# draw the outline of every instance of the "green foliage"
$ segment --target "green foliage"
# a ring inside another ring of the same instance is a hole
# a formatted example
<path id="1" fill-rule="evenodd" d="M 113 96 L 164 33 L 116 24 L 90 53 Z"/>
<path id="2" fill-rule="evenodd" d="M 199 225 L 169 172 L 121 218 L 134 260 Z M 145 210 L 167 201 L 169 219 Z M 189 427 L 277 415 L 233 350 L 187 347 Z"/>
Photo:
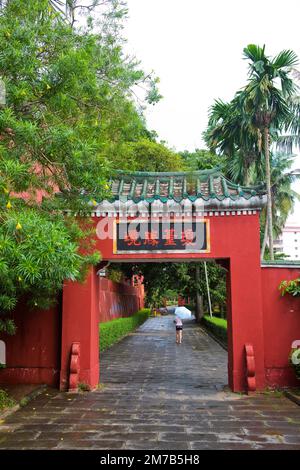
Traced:
<path id="1" fill-rule="evenodd" d="M 202 319 L 202 321 L 206 328 L 209 330 L 218 338 L 223 342 L 227 344 L 227 320 L 220 318 L 215 317 L 211 317 L 207 315 L 205 315 Z"/>
<path id="2" fill-rule="evenodd" d="M 291 77 L 291 69 L 297 62 L 297 57 L 293 51 L 281 51 L 273 60 L 265 54 L 265 49 L 255 45 L 250 45 L 244 49 L 244 57 L 248 60 L 249 68 L 249 79 L 247 85 L 241 90 L 237 92 L 232 100 L 227 103 L 220 100 L 216 100 L 210 110 L 209 122 L 208 127 L 204 135 L 206 142 L 211 150 L 217 151 L 222 155 L 228 156 L 233 162 L 229 167 L 234 176 L 239 176 L 241 184 L 247 182 L 251 175 L 252 168 L 255 167 L 258 172 L 266 145 L 263 141 L 263 129 L 268 128 L 270 132 L 270 139 L 274 140 L 278 138 L 281 131 L 288 128 L 293 117 L 293 110 L 288 101 L 296 93 L 296 86 Z"/>
<path id="3" fill-rule="evenodd" d="M 13 335 L 15 334 L 17 329 L 13 320 L 9 318 L 3 318 L 5 319 L 0 319 L 0 332 L 5 332 L 6 334 Z"/>
<path id="4" fill-rule="evenodd" d="M 26 396 L 22 398 L 19 403 L 20 407 L 25 407 L 30 401 L 31 400 L 29 396 Z"/>
<path id="5" fill-rule="evenodd" d="M 117 157 L 134 142 L 151 137 L 146 128 L 144 119 L 133 99 L 135 86 L 142 84 L 146 89 L 145 101 L 153 103 L 159 99 L 156 77 L 142 72 L 135 58 L 124 56 L 121 34 L 123 17 L 127 14 L 122 0 L 93 1 L 87 6 L 81 1 L 39 0 L 12 0 L 0 2 L 0 38 L 2 47 L 0 57 L 0 76 L 6 86 L 6 104 L 0 108 L 0 329 L 13 333 L 12 323 L 7 317 L 21 297 L 25 297 L 32 306 L 45 308 L 50 305 L 65 279 L 82 280 L 88 265 L 99 262 L 99 256 L 93 249 L 93 228 L 80 218 L 62 217 L 62 209 L 85 215 L 89 211 L 93 201 L 107 194 L 107 183 L 113 168 L 117 168 L 122 161 Z M 74 14 L 87 12 L 86 21 L 77 22 Z M 96 3 L 102 8 L 96 19 L 94 9 Z"/>
<path id="6" fill-rule="evenodd" d="M 240 102 L 240 95 L 237 93 L 233 100 L 227 103 L 220 100 L 216 100 L 210 109 L 208 127 L 204 134 L 204 138 L 211 152 L 216 152 L 226 160 L 226 171 L 231 179 L 241 184 L 249 184 L 251 175 L 252 168 L 260 165 L 261 153 L 261 141 L 254 126 L 250 123 L 245 121 Z"/>
<path id="7" fill-rule="evenodd" d="M 295 158 L 294 156 L 275 153 L 271 155 L 271 186 L 273 215 L 273 227 L 275 236 L 280 235 L 290 213 L 292 212 L 296 202 L 300 200 L 300 196 L 293 188 L 295 182 L 299 180 L 300 175 L 295 174 L 293 171 L 293 167 L 295 163 Z"/>
<path id="8" fill-rule="evenodd" d="M 80 382 L 78 385 L 78 390 L 83 392 L 87 392 L 91 390 L 91 387 L 87 384 L 83 382 Z"/>
<path id="9" fill-rule="evenodd" d="M 140 140 L 126 145 L 123 149 L 123 156 L 121 155 L 117 161 L 119 169 L 127 169 L 131 171 L 151 171 L 155 172 L 174 171 L 183 171 L 185 168 L 183 160 L 180 155 L 169 149 L 163 144 L 147 139 L 142 139 Z M 119 161 L 120 158 L 123 161 Z"/>
<path id="10" fill-rule="evenodd" d="M 133 103 L 128 97 L 132 87 L 141 82 L 150 82 L 134 60 L 124 58 L 119 37 L 113 37 L 107 25 L 98 33 L 88 27 L 78 30 L 70 27 L 61 16 L 52 11 L 47 0 L 11 0 L 0 16 L 0 35 L 3 53 L 0 58 L 0 74 L 6 85 L 7 105 L 0 112 L 0 125 L 2 153 L 5 158 L 5 179 L 10 190 L 42 189 L 51 194 L 54 186 L 58 187 L 64 196 L 63 203 L 79 203 L 78 195 L 83 190 L 100 197 L 105 191 L 106 180 L 110 173 L 113 158 L 122 144 L 140 137 L 146 128 Z M 37 167 L 42 169 L 39 179 L 36 173 Z"/>
<path id="11" fill-rule="evenodd" d="M 192 152 L 186 151 L 180 152 L 181 157 L 183 158 L 184 164 L 188 170 L 195 171 L 200 170 L 204 170 L 216 168 L 220 168 L 226 174 L 226 161 L 227 161 L 226 157 L 218 155 L 215 153 L 205 149 L 196 149 Z"/>
<path id="12" fill-rule="evenodd" d="M 281 295 L 283 296 L 287 294 L 289 294 L 295 297 L 300 297 L 300 278 L 296 278 L 298 279 L 287 281 L 288 280 L 284 280 L 280 283 L 279 288 L 280 292 L 281 290 Z"/>
<path id="13" fill-rule="evenodd" d="M 134 330 L 140 325 L 146 321 L 150 314 L 150 309 L 143 309 L 135 314 L 129 317 L 124 318 L 120 318 L 104 323 L 100 323 L 99 327 L 100 343 L 100 352 L 105 350 L 128 334 L 129 333 Z"/>
<path id="14" fill-rule="evenodd" d="M 78 246 L 71 237 L 70 232 L 64 221 L 63 216 L 55 215 L 51 217 L 43 212 L 33 211 L 26 207 L 21 207 L 17 210 L 13 209 L 5 212 L 2 216 L 2 223 L 0 227 L 0 264 L 2 268 L 0 274 L 0 313 L 5 314 L 14 308 L 18 299 L 24 295 L 28 297 L 31 306 L 45 308 L 49 307 L 55 297 L 55 293 L 60 289 L 65 279 L 74 280 L 83 277 L 86 265 L 98 261 L 92 256 L 83 256 L 78 253 Z M 6 322 L 8 327 L 10 323 Z"/>
<path id="15" fill-rule="evenodd" d="M 290 50 L 282 50 L 276 57 L 272 59 L 265 54 L 265 46 L 261 47 L 257 45 L 250 44 L 244 50 L 244 57 L 248 60 L 249 68 L 249 80 L 243 94 L 243 102 L 244 110 L 250 113 L 248 117 L 256 128 L 261 130 L 272 126 L 275 131 L 279 131 L 288 124 L 290 117 L 290 111 L 287 100 L 291 96 L 296 92 L 296 87 L 291 75 L 291 68 L 295 66 L 298 62 L 297 54 Z"/>
<path id="16" fill-rule="evenodd" d="M 195 299 L 197 290 L 204 296 L 204 307 L 208 312 L 207 290 L 203 263 L 196 263 L 190 262 L 188 263 L 156 263 L 120 264 L 119 267 L 123 270 L 125 276 L 129 278 L 134 274 L 143 274 L 146 294 L 146 302 L 148 307 L 158 307 L 162 305 L 164 299 L 167 295 L 169 289 L 173 290 L 184 297 L 190 297 Z M 212 302 L 221 306 L 224 311 L 226 307 L 226 279 L 224 269 L 218 265 L 213 263 L 207 263 Z M 195 280 L 196 274 L 196 265 L 199 264 L 200 274 L 200 281 L 198 286 Z"/>
<path id="17" fill-rule="evenodd" d="M 9 408 L 15 406 L 16 404 L 15 400 L 11 399 L 5 390 L 0 389 L 0 411 L 4 410 L 5 408 Z"/>
<path id="18" fill-rule="evenodd" d="M 122 270 L 121 270 L 117 267 L 113 265 L 114 266 L 110 266 L 107 268 L 107 272 L 106 277 L 111 280 L 115 282 L 122 282 L 124 276 Z"/>
<path id="19" fill-rule="evenodd" d="M 280 232 L 298 196 L 291 188 L 292 173 L 288 169 L 288 161 L 284 159 L 282 155 L 270 155 L 270 145 L 275 142 L 281 141 L 282 150 L 292 149 L 292 144 L 299 141 L 299 97 L 296 96 L 297 88 L 291 73 L 298 60 L 296 54 L 289 50 L 282 50 L 274 59 L 265 54 L 265 47 L 250 44 L 244 50 L 244 58 L 249 62 L 248 84 L 238 91 L 230 102 L 216 100 L 210 110 L 208 127 L 204 134 L 204 138 L 211 151 L 216 152 L 228 159 L 227 168 L 229 177 L 237 183 L 248 185 L 258 184 L 262 181 L 266 181 L 268 209 L 262 215 L 262 227 L 266 227 L 266 217 L 268 213 L 268 223 L 269 247 L 273 245 L 272 238 Z M 292 132 L 296 135 L 286 136 L 282 137 L 282 132 Z M 265 237 L 262 252 L 263 256 L 267 237 Z M 269 257 L 274 258 L 273 248 Z"/>

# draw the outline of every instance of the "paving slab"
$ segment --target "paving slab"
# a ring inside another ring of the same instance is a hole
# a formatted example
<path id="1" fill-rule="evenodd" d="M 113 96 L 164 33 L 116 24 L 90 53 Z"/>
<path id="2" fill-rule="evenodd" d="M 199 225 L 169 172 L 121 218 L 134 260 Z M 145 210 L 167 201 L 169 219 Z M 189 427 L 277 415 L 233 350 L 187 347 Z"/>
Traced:
<path id="1" fill-rule="evenodd" d="M 73 394 L 63 393 L 49 389 L 0 423 L 0 449 L 97 449 L 190 450 L 213 449 L 300 449 L 300 407 L 283 396 L 271 392 L 249 396 L 231 393 L 227 385 L 227 355 L 225 350 L 192 321 L 184 321 L 183 341 L 181 345 L 175 343 L 174 317 L 170 315 L 149 319 L 137 330 L 101 355 L 100 378 L 101 387 L 94 392 Z"/>

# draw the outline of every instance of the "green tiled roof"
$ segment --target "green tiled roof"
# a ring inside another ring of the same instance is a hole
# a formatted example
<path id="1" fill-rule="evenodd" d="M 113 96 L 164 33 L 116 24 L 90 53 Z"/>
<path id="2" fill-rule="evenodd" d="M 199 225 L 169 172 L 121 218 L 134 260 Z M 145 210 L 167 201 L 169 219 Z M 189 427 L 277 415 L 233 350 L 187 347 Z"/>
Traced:
<path id="1" fill-rule="evenodd" d="M 213 200 L 221 202 L 227 200 L 232 201 L 243 200 L 244 204 L 254 198 L 262 202 L 266 193 L 264 186 L 246 187 L 235 184 L 229 180 L 217 169 L 192 172 L 165 173 L 153 172 L 141 172 L 129 173 L 119 171 L 115 177 L 111 180 L 111 189 L 113 200 L 131 200 L 135 203 L 142 201 L 150 203 L 158 200 L 165 202 L 172 200 L 179 202 L 187 199 L 193 202 L 200 199 L 207 201 Z"/>

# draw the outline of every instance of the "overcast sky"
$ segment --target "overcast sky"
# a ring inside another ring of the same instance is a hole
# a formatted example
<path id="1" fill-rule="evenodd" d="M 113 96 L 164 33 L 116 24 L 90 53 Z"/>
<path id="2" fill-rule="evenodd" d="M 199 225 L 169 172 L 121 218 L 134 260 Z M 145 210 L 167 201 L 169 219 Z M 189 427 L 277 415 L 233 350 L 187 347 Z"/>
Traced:
<path id="1" fill-rule="evenodd" d="M 245 85 L 247 78 L 247 65 L 242 56 L 244 47 L 251 43 L 266 45 L 266 53 L 272 56 L 284 49 L 293 49 L 300 58 L 300 37 L 299 32 L 300 0 L 247 0 L 128 0 L 129 16 L 125 30 L 125 35 L 128 39 L 127 50 L 141 60 L 144 70 L 154 70 L 160 79 L 159 89 L 164 98 L 156 105 L 148 108 L 146 115 L 149 128 L 157 131 L 160 139 L 167 141 L 168 145 L 178 150 L 201 148 L 203 144 L 201 136 L 206 127 L 209 107 L 217 97 L 229 101 L 238 89 Z M 300 168 L 300 157 L 296 165 Z"/>
<path id="2" fill-rule="evenodd" d="M 265 45 L 267 54 L 274 55 L 283 49 L 292 49 L 300 56 L 300 38 L 299 34 L 300 0 L 249 0 L 128 0 L 129 14 L 125 34 L 128 39 L 128 49 L 140 59 L 146 70 L 154 70 L 161 80 L 160 90 L 164 98 L 147 112 L 149 127 L 158 131 L 160 137 L 179 150 L 187 149 L 191 150 L 202 145 L 201 135 L 206 126 L 208 109 L 215 98 L 230 100 L 236 91 L 247 82 L 247 62 L 242 58 L 243 48 L 250 43 Z"/>

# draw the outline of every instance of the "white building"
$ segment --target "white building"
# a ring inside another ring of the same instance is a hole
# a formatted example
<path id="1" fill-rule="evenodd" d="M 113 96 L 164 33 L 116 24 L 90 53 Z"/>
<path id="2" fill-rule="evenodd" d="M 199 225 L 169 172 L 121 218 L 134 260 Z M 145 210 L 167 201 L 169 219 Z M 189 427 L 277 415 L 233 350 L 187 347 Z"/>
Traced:
<path id="1" fill-rule="evenodd" d="M 287 260 L 291 260 L 300 261 L 300 203 L 298 200 L 295 205 L 293 213 L 289 217 L 280 237 L 276 240 L 274 240 L 274 250 L 278 253 L 283 253 L 288 256 Z M 298 180 L 293 184 L 293 189 L 300 195 L 300 181 Z M 300 159 L 299 155 L 295 163 L 299 168 Z M 300 169 L 296 169 L 294 173 L 300 174 Z"/>
<path id="2" fill-rule="evenodd" d="M 278 239 L 274 241 L 274 248 L 277 253 L 283 253 L 288 256 L 288 260 L 300 260 L 300 223 L 295 223 L 289 222 L 284 228 L 281 235 Z"/>

